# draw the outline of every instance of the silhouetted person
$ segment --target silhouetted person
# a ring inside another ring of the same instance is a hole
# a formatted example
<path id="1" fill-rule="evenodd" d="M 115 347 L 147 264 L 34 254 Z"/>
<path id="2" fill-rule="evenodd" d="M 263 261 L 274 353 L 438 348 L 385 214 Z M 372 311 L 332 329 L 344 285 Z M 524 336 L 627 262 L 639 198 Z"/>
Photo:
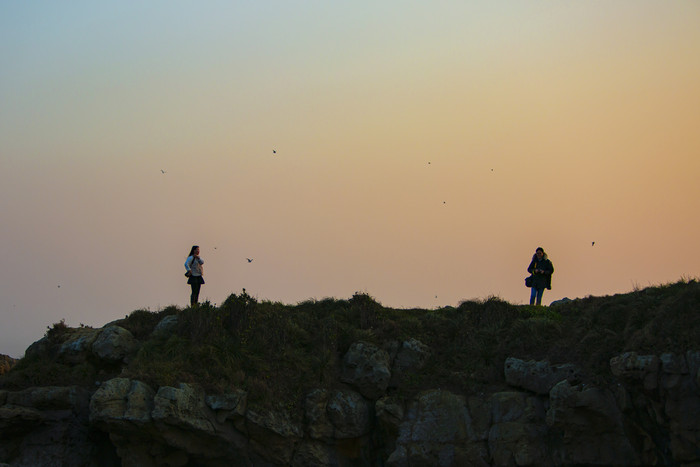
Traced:
<path id="1" fill-rule="evenodd" d="M 188 278 L 187 283 L 191 285 L 192 292 L 190 299 L 191 306 L 197 305 L 201 285 L 205 283 L 203 279 L 203 265 L 204 261 L 199 257 L 200 251 L 199 246 L 193 245 L 185 262 L 186 273 L 185 274 Z"/>
<path id="2" fill-rule="evenodd" d="M 545 288 L 551 290 L 551 277 L 554 271 L 552 263 L 548 258 L 542 247 L 538 247 L 527 270 L 532 276 L 532 280 L 530 301 L 530 305 L 541 305 L 542 296 Z"/>

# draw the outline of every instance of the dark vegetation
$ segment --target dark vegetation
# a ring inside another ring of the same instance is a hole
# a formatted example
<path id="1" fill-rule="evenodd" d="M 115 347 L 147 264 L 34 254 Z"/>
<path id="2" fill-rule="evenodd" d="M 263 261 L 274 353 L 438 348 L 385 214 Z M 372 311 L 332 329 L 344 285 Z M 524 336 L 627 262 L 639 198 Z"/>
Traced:
<path id="1" fill-rule="evenodd" d="M 439 387 L 464 393 L 504 384 L 503 362 L 508 357 L 578 363 L 586 379 L 597 380 L 610 378 L 609 359 L 625 351 L 652 354 L 700 349 L 700 283 L 693 279 L 607 297 L 587 297 L 553 307 L 515 306 L 495 297 L 434 310 L 386 308 L 366 294 L 357 294 L 347 300 L 330 299 L 306 301 L 293 306 L 265 301 L 259 302 L 244 292 L 232 295 L 218 307 L 207 303 L 194 308 L 169 307 L 158 312 L 138 310 L 115 323 L 129 330 L 142 343 L 139 351 L 125 367 L 108 368 L 88 359 L 72 362 L 57 358 L 57 350 L 68 332 L 78 332 L 59 322 L 47 331 L 43 352 L 21 359 L 10 372 L 0 377 L 0 388 L 17 389 L 30 386 L 79 384 L 94 387 L 96 381 L 118 376 L 142 380 L 154 388 L 186 382 L 198 384 L 210 393 L 225 392 L 237 387 L 248 391 L 250 401 L 258 404 L 281 403 L 292 409 L 310 388 L 335 386 L 342 357 L 352 343 L 361 339 L 388 348 L 392 342 L 415 338 L 430 347 L 432 353 L 426 369 L 409 377 L 399 389 L 399 396 L 408 396 L 423 389 Z M 153 328 L 167 315 L 178 315 L 176 332 L 160 338 L 152 337 Z"/>

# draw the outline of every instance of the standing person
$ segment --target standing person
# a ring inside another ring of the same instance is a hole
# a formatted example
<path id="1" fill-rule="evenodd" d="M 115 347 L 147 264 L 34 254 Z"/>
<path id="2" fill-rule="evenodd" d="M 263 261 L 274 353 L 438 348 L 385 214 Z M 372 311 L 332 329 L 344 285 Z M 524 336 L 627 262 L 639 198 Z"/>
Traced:
<path id="1" fill-rule="evenodd" d="M 554 271 L 553 266 L 547 255 L 541 247 L 538 247 L 527 270 L 532 276 L 532 280 L 530 301 L 530 305 L 541 305 L 542 296 L 545 288 L 551 290 L 551 277 Z"/>
<path id="2" fill-rule="evenodd" d="M 193 245 L 184 264 L 187 272 L 185 274 L 188 278 L 187 283 L 191 285 L 192 292 L 190 299 L 191 306 L 197 305 L 201 285 L 205 283 L 202 276 L 203 272 L 203 267 L 204 261 L 199 257 L 200 251 L 199 245 Z"/>

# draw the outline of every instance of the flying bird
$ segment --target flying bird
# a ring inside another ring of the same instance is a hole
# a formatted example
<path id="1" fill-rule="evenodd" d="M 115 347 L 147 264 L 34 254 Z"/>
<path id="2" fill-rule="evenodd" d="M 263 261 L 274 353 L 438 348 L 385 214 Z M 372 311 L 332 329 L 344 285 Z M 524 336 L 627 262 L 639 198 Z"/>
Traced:
<path id="1" fill-rule="evenodd" d="M 273 154 L 276 154 L 276 150 L 273 149 L 272 153 L 273 151 Z"/>
<path id="2" fill-rule="evenodd" d="M 167 172 L 164 170 L 162 169 L 160 170 L 162 174 L 166 174 Z"/>
<path id="3" fill-rule="evenodd" d="M 593 241 L 592 244 L 593 247 L 595 245 L 595 241 Z"/>
<path id="4" fill-rule="evenodd" d="M 248 263 L 252 263 L 253 259 L 247 258 L 246 258 Z"/>

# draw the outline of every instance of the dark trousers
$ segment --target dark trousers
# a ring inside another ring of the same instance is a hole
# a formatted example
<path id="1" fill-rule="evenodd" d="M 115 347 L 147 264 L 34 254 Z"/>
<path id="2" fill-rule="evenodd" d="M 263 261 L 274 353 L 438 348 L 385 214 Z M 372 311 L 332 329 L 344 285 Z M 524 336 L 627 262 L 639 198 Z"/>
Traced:
<path id="1" fill-rule="evenodd" d="M 198 299 L 200 291 L 201 285 L 202 284 L 198 282 L 196 283 L 190 283 L 192 291 L 191 295 L 190 300 L 192 306 L 198 303 Z"/>
<path id="2" fill-rule="evenodd" d="M 539 288 L 531 287 L 530 305 L 534 305 L 536 301 L 536 305 L 541 305 L 542 295 L 543 297 L 544 288 Z"/>

